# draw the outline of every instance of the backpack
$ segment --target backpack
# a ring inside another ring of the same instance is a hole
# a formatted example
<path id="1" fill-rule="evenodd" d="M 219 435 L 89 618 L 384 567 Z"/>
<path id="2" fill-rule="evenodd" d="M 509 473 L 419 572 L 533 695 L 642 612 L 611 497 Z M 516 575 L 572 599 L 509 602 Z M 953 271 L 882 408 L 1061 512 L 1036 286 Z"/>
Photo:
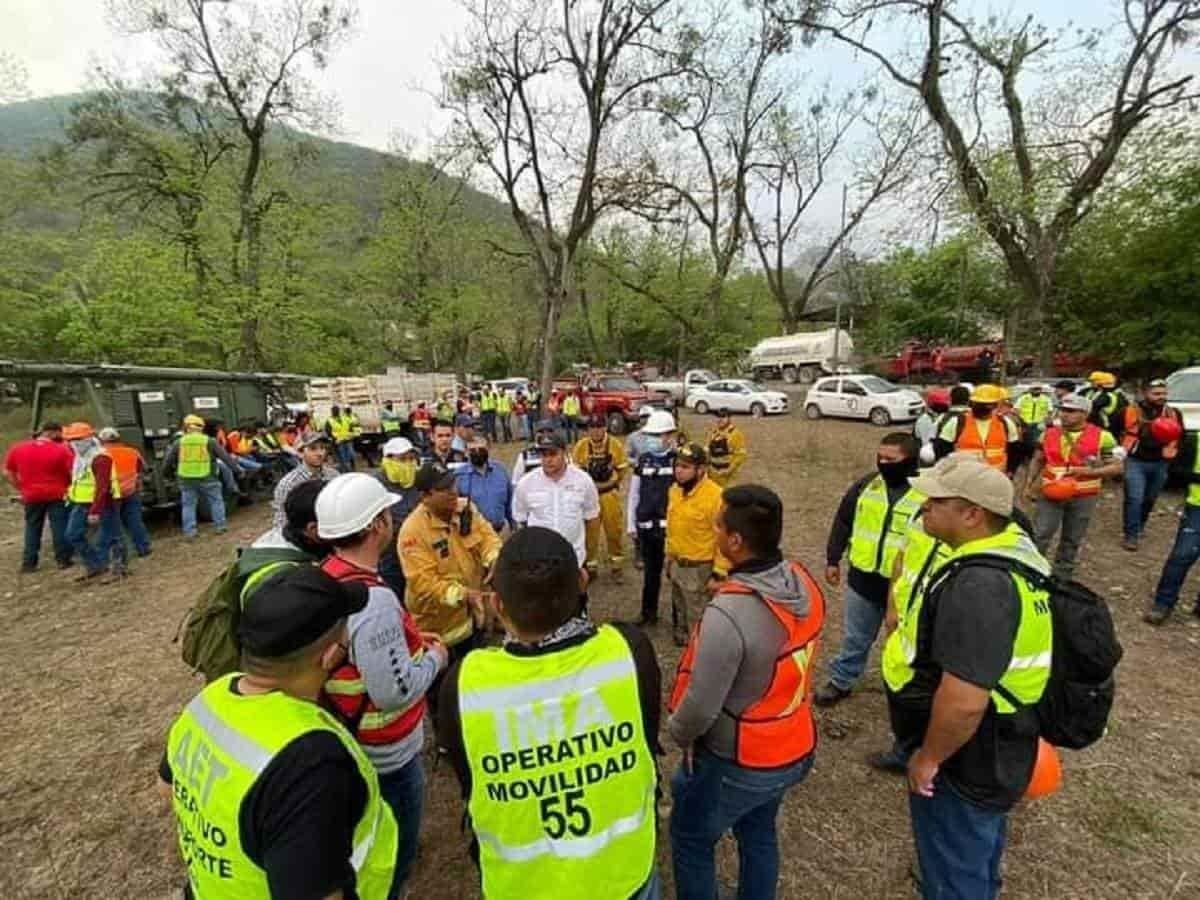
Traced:
<path id="1" fill-rule="evenodd" d="M 240 549 L 234 560 L 214 578 L 196 598 L 178 628 L 174 641 L 178 643 L 182 637 L 181 655 L 184 662 L 195 671 L 203 672 L 207 683 L 238 669 L 240 661 L 240 648 L 236 637 L 240 608 L 240 593 L 242 580 L 239 576 Z"/>
<path id="2" fill-rule="evenodd" d="M 1114 670 L 1124 654 L 1108 606 L 1104 599 L 1077 581 L 1064 582 L 1024 564 L 998 555 L 982 554 L 950 563 L 942 576 L 970 565 L 985 566 L 1019 574 L 1035 587 L 1048 592 L 1053 628 L 1052 666 L 1048 682 L 1036 708 L 1041 737 L 1055 746 L 1073 749 L 1084 749 L 1104 736 L 1115 697 Z M 995 689 L 1016 708 L 1024 706 L 1010 692 L 999 686 Z"/>

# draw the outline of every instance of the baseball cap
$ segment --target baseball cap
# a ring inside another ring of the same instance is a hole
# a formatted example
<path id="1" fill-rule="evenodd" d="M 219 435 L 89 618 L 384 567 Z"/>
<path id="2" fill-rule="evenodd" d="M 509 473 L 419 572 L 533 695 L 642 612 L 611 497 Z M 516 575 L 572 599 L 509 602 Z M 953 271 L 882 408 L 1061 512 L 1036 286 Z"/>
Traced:
<path id="1" fill-rule="evenodd" d="M 444 489 L 456 485 L 457 479 L 454 471 L 439 462 L 431 461 L 421 466 L 414 478 L 413 486 L 419 492 L 424 493 L 439 489 Z"/>
<path id="2" fill-rule="evenodd" d="M 383 456 L 401 456 L 415 452 L 415 448 L 407 438 L 399 437 L 388 439 L 383 448 Z"/>
<path id="3" fill-rule="evenodd" d="M 970 455 L 957 453 L 951 455 L 912 481 L 911 488 L 932 499 L 960 498 L 1005 518 L 1011 516 L 1013 508 L 1013 487 L 1011 481 L 999 470 Z"/>
<path id="4" fill-rule="evenodd" d="M 252 655 L 268 659 L 284 656 L 310 645 L 343 619 L 365 608 L 368 598 L 368 590 L 365 584 L 352 582 L 340 583 L 316 566 L 298 565 L 266 580 L 254 593 L 253 601 L 245 605 L 239 617 L 238 638 L 243 649 Z"/>
<path id="5" fill-rule="evenodd" d="M 700 445 L 694 442 L 690 442 L 681 447 L 677 452 L 677 459 L 697 465 L 703 465 L 707 464 L 708 458 L 706 450 Z"/>
<path id="6" fill-rule="evenodd" d="M 1077 394 L 1068 394 L 1059 401 L 1061 410 L 1069 411 L 1090 412 L 1091 405 L 1088 399 Z"/>
<path id="7" fill-rule="evenodd" d="M 102 441 L 108 442 L 120 440 L 120 434 L 114 427 L 105 427 L 98 432 L 97 437 Z"/>
<path id="8" fill-rule="evenodd" d="M 536 450 L 561 449 L 565 449 L 566 445 L 565 440 L 561 434 L 556 431 L 544 432 L 538 434 L 534 445 Z"/>
<path id="9" fill-rule="evenodd" d="M 313 431 L 302 437 L 297 441 L 297 449 L 303 449 L 318 443 L 329 443 L 329 437 L 323 432 L 317 431 Z"/>

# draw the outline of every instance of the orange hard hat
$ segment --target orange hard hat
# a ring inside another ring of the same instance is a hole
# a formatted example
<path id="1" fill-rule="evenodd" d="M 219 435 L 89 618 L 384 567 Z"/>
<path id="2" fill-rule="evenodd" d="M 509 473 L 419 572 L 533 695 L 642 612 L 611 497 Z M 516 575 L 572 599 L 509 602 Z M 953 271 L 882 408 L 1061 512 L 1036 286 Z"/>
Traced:
<path id="1" fill-rule="evenodd" d="M 63 438 L 68 441 L 77 440 L 81 440 L 93 437 L 95 433 L 93 427 L 89 424 L 85 422 L 74 422 L 63 428 Z"/>
<path id="2" fill-rule="evenodd" d="M 1044 739 L 1039 737 L 1036 758 L 1031 778 L 1024 795 L 1026 799 L 1034 799 L 1051 795 L 1059 791 L 1062 786 L 1063 776 L 1060 758 L 1056 748 Z"/>
<path id="3" fill-rule="evenodd" d="M 1169 444 L 1179 440 L 1183 433 L 1182 425 L 1175 418 L 1162 415 L 1150 422 L 1149 431 L 1154 440 L 1162 444 Z"/>
<path id="4" fill-rule="evenodd" d="M 1042 484 L 1041 491 L 1043 498 L 1055 502 L 1069 501 L 1075 497 L 1077 492 L 1077 483 L 1074 478 L 1068 476 L 1047 481 Z"/>

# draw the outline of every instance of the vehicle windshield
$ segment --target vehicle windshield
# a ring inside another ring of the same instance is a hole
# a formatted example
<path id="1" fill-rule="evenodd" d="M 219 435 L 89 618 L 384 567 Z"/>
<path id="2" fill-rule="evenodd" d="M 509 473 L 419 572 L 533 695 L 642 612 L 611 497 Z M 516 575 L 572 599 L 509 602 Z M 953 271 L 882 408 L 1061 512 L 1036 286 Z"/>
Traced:
<path id="1" fill-rule="evenodd" d="M 748 381 L 742 382 L 756 392 L 765 392 L 769 390 L 768 386 L 764 383 L 760 381 Z"/>
<path id="2" fill-rule="evenodd" d="M 1191 403 L 1200 403 L 1200 372 L 1182 372 L 1174 374 L 1167 378 L 1167 382 L 1170 402 Z"/>
<path id="3" fill-rule="evenodd" d="M 883 379 L 873 376 L 868 376 L 857 380 L 869 393 L 876 394 L 882 394 L 896 392 L 901 389 L 897 386 Z"/>
<path id="4" fill-rule="evenodd" d="M 632 378 L 622 377 L 606 377 L 599 379 L 598 384 L 601 390 L 620 391 L 643 391 L 643 386 Z"/>
<path id="5" fill-rule="evenodd" d="M 718 376 L 709 370 L 696 370 L 694 373 L 693 381 L 706 383 L 709 382 L 713 382 L 718 380 Z"/>

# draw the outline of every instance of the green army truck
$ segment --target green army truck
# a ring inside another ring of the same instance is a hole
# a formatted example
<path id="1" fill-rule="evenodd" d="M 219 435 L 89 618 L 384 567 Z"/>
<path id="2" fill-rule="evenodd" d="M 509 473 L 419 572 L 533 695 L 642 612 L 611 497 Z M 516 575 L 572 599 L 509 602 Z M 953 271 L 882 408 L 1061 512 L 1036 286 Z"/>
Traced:
<path id="1" fill-rule="evenodd" d="M 11 382 L 28 405 L 30 434 L 44 421 L 86 420 L 98 430 L 108 425 L 120 431 L 122 441 L 142 452 L 146 465 L 142 503 L 148 508 L 166 508 L 178 504 L 178 489 L 173 475 L 163 472 L 162 461 L 170 444 L 178 437 L 183 417 L 194 413 L 211 422 L 220 421 L 230 431 L 249 419 L 278 425 L 288 415 L 287 400 L 303 396 L 305 377 L 284 374 L 223 372 L 214 370 L 108 365 L 30 363 L 0 360 L 0 381 Z"/>

